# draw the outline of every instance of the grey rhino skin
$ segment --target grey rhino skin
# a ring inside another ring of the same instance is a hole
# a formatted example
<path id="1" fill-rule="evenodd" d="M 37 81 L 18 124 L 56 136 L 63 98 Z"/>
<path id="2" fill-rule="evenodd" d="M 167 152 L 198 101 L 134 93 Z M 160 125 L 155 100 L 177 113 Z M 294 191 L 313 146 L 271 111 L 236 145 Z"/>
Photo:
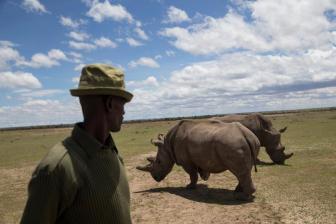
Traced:
<path id="1" fill-rule="evenodd" d="M 216 120 L 211 121 L 209 120 L 202 121 L 182 120 L 168 131 L 167 136 L 159 135 L 157 140 L 151 142 L 159 148 L 156 157 L 152 157 L 148 158 L 149 164 L 145 166 L 138 166 L 137 169 L 144 171 L 150 172 L 153 178 L 158 182 L 164 179 L 172 169 L 175 163 L 183 167 L 190 177 L 190 183 L 186 188 L 195 188 L 198 180 L 198 172 L 203 180 L 207 180 L 211 173 L 219 173 L 228 170 L 236 176 L 239 182 L 235 190 L 235 198 L 243 200 L 249 200 L 253 197 L 252 195 L 256 190 L 251 177 L 251 170 L 256 161 L 260 146 L 258 138 L 248 129 L 238 122 L 230 123 L 226 123 Z"/>
<path id="2" fill-rule="evenodd" d="M 253 113 L 246 115 L 228 115 L 221 117 L 214 117 L 209 120 L 219 120 L 226 123 L 235 122 L 239 122 L 253 132 L 258 138 L 260 142 L 261 146 L 265 147 L 267 153 L 273 162 L 277 164 L 284 164 L 285 160 L 289 159 L 294 153 L 287 154 L 284 152 L 285 148 L 281 143 L 281 133 L 285 131 L 286 127 L 278 131 L 273 126 L 271 120 L 264 115 L 260 113 Z"/>

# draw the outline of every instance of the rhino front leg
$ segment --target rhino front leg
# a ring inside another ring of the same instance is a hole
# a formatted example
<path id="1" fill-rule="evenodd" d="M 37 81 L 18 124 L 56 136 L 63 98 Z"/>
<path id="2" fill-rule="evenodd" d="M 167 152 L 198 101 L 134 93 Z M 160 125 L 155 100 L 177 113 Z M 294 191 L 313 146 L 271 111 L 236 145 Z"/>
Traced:
<path id="1" fill-rule="evenodd" d="M 195 189 L 196 187 L 196 186 L 198 179 L 198 173 L 196 168 L 191 166 L 184 166 L 183 169 L 189 174 L 190 178 L 190 182 L 186 187 L 189 189 Z"/>

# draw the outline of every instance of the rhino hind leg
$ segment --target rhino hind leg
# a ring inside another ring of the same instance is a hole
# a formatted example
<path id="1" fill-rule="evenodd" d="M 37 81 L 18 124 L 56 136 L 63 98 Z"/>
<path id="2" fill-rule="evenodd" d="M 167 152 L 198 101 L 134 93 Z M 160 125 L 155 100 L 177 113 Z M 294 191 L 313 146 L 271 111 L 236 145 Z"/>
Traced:
<path id="1" fill-rule="evenodd" d="M 237 192 L 243 192 L 241 185 L 240 186 L 239 182 L 234 191 L 235 192 L 239 193 Z"/>
<path id="2" fill-rule="evenodd" d="M 199 168 L 198 169 L 198 173 L 199 173 L 201 178 L 206 181 L 209 179 L 210 173 L 210 172 L 205 171 Z"/>
<path id="3" fill-rule="evenodd" d="M 246 201 L 254 199 L 253 194 L 256 190 L 256 189 L 252 181 L 251 175 L 249 172 L 248 174 L 242 175 L 241 174 L 238 178 L 237 176 L 239 182 L 234 192 L 234 197 L 238 200 L 242 200 Z"/>

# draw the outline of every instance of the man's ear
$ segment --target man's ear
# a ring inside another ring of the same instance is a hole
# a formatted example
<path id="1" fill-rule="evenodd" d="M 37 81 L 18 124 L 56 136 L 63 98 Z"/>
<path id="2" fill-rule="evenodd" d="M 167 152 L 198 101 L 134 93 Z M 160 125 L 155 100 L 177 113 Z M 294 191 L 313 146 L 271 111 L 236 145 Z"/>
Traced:
<path id="1" fill-rule="evenodd" d="M 111 112 L 113 107 L 112 98 L 111 96 L 105 96 L 104 99 L 104 105 L 105 109 L 107 112 Z"/>

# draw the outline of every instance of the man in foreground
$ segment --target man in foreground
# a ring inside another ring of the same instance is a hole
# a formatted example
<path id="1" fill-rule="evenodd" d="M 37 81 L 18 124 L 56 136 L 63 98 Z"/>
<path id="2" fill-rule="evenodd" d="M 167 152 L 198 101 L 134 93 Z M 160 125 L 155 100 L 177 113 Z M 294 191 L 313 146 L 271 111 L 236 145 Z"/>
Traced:
<path id="1" fill-rule="evenodd" d="M 21 222 L 25 224 L 32 223 L 36 224 L 57 223 L 120 223 L 124 224 L 131 223 L 130 210 L 130 192 L 122 160 L 119 155 L 110 132 L 119 132 L 122 122 L 124 113 L 124 104 L 132 99 L 133 95 L 125 89 L 123 72 L 111 66 L 100 64 L 93 64 L 83 67 L 80 79 L 79 88 L 69 90 L 73 96 L 78 96 L 83 111 L 84 122 L 75 124 L 72 134 L 62 142 L 55 145 L 37 167 L 33 174 L 28 187 L 28 198 Z"/>

